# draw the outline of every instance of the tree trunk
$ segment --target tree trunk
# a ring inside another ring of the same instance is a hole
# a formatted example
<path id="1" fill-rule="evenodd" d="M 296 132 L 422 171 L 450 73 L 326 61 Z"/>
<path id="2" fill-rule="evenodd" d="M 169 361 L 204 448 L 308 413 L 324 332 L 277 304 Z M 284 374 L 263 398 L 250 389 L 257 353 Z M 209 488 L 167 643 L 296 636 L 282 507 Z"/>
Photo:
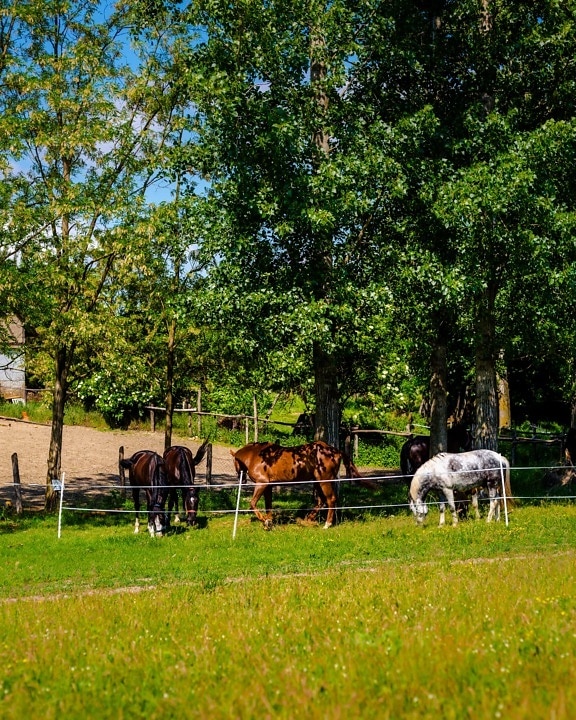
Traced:
<path id="1" fill-rule="evenodd" d="M 166 409 L 165 422 L 165 437 L 164 444 L 166 450 L 172 445 L 173 420 L 174 404 L 173 390 L 174 376 L 175 341 L 176 331 L 176 320 L 172 319 L 169 326 L 168 335 L 167 360 L 166 381 L 166 390 L 165 405 Z"/>
<path id="2" fill-rule="evenodd" d="M 511 406 L 509 385 L 508 380 L 505 374 L 503 375 L 498 374 L 497 377 L 498 392 L 499 408 L 499 420 L 498 424 L 499 428 L 511 428 Z"/>
<path id="3" fill-rule="evenodd" d="M 431 380 L 430 385 L 431 403 L 430 426 L 430 456 L 447 450 L 447 389 L 446 385 L 447 369 L 447 349 L 445 341 L 441 338 L 431 352 Z"/>
<path id="4" fill-rule="evenodd" d="M 341 412 L 338 384 L 338 371 L 335 353 L 326 352 L 318 343 L 314 343 L 313 356 L 316 401 L 315 424 L 315 439 L 322 440 L 339 449 L 339 436 Z M 310 52 L 310 75 L 311 85 L 314 90 L 318 119 L 318 125 L 313 135 L 313 143 L 319 151 L 318 157 L 313 161 L 315 171 L 323 159 L 327 161 L 329 157 L 329 134 L 326 129 L 325 120 L 329 102 L 325 87 L 327 75 L 327 67 L 323 59 L 325 51 L 325 41 L 315 28 L 310 28 L 311 41 Z M 314 250 L 311 264 L 317 276 L 315 294 L 317 300 L 329 298 L 333 267 L 332 261 L 333 239 L 329 229 L 323 229 L 314 237 Z"/>
<path id="5" fill-rule="evenodd" d="M 496 368 L 495 335 L 495 320 L 493 308 L 493 299 L 496 293 L 492 293 L 488 299 L 487 305 L 480 313 L 476 353 L 476 422 L 474 444 L 477 449 L 483 449 L 498 450 L 498 394 Z"/>
<path id="6" fill-rule="evenodd" d="M 335 447 L 339 448 L 339 433 L 341 413 L 335 363 L 333 355 L 324 352 L 318 343 L 314 345 L 314 366 L 316 405 L 315 416 L 315 440 L 322 440 Z"/>
<path id="7" fill-rule="evenodd" d="M 64 415 L 67 391 L 67 378 L 69 366 L 69 353 L 67 348 L 59 348 L 56 354 L 55 373 L 55 381 L 53 393 L 52 416 L 51 436 L 49 450 L 45 497 L 45 511 L 51 511 L 55 510 L 58 494 L 53 490 L 52 479 L 60 479 Z"/>

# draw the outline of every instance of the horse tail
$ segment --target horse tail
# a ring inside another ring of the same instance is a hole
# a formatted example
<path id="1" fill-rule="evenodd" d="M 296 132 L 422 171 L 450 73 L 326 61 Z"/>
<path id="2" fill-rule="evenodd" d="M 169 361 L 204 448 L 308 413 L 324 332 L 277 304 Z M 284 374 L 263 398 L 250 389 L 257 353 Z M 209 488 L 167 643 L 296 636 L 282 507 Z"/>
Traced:
<path id="1" fill-rule="evenodd" d="M 373 481 L 362 476 L 348 454 L 342 451 L 342 458 L 346 468 L 347 476 L 357 481 L 354 483 L 360 485 L 363 487 L 374 490 L 378 489 L 378 485 Z"/>
<path id="2" fill-rule="evenodd" d="M 505 461 L 504 488 L 506 499 L 507 505 L 511 507 L 515 506 L 515 501 L 512 493 L 510 479 L 510 463 L 506 458 Z"/>
<path id="3" fill-rule="evenodd" d="M 190 461 L 191 453 L 187 452 L 184 448 L 180 447 L 178 450 L 178 460 L 175 464 L 174 469 L 174 475 L 179 484 L 185 486 L 192 485 L 194 481 L 194 472 L 193 468 L 194 460 Z"/>
<path id="4" fill-rule="evenodd" d="M 206 454 L 209 442 L 209 438 L 206 438 L 202 444 L 199 448 L 196 454 L 193 459 L 193 463 L 196 467 L 202 460 Z"/>

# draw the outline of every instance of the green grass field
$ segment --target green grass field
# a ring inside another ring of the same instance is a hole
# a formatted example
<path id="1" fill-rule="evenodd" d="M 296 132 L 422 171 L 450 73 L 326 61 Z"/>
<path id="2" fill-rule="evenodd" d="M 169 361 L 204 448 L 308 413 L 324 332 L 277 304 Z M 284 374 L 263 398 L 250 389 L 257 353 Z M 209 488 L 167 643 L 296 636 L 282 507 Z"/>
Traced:
<path id="1" fill-rule="evenodd" d="M 56 517 L 0 520 L 2 559 L 0 566 L 0 718 L 89 718 L 531 718 L 569 719 L 576 716 L 576 506 L 567 503 L 514 508 L 509 525 L 469 521 L 454 527 L 437 528 L 437 513 L 431 510 L 427 524 L 419 529 L 407 513 L 345 521 L 331 530 L 287 524 L 268 532 L 243 515 L 234 541 L 231 516 L 209 519 L 204 528 L 152 539 L 145 533 L 134 536 L 131 516 L 84 517 L 67 513 L 61 539 L 57 538 Z"/>

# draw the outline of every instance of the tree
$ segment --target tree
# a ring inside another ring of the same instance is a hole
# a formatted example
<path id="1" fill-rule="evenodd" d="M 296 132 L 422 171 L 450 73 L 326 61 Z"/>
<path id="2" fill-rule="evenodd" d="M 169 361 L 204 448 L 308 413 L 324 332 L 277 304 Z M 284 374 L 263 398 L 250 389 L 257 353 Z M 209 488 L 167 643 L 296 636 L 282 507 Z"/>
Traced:
<path id="1" fill-rule="evenodd" d="M 251 0 L 233 8 L 218 2 L 199 3 L 195 21 L 205 27 L 205 38 L 194 51 L 194 67 L 203 66 L 202 87 L 198 88 L 195 132 L 204 151 L 196 161 L 211 175 L 212 189 L 228 216 L 228 232 L 213 240 L 209 248 L 221 261 L 209 278 L 218 301 L 217 317 L 231 344 L 237 346 L 254 378 L 264 371 L 269 382 L 303 384 L 313 376 L 318 436 L 337 446 L 342 403 L 349 393 L 376 385 L 385 354 L 395 345 L 389 334 L 390 292 L 379 273 L 382 262 L 373 262 L 380 248 L 371 247 L 374 217 L 387 216 L 395 198 L 403 193 L 401 164 L 395 160 L 388 130 L 381 121 L 362 128 L 346 88 L 359 34 L 376 13 L 373 7 L 352 8 L 348 2 L 261 3 Z"/>
<path id="2" fill-rule="evenodd" d="M 52 478 L 59 478 L 64 411 L 68 389 L 74 378 L 76 362 L 88 347 L 92 353 L 114 341 L 112 329 L 116 327 L 113 309 L 104 299 L 109 298 L 114 268 L 130 253 L 131 229 L 137 222 L 149 187 L 158 173 L 150 161 L 160 153 L 169 128 L 169 103 L 174 96 L 162 73 L 163 41 L 148 42 L 149 55 L 133 61 L 139 67 L 130 68 L 125 58 L 132 12 L 123 5 L 108 17 L 99 2 L 88 0 L 73 2 L 16 2 L 4 10 L 3 22 L 14 25 L 10 51 L 5 57 L 2 134 L 12 140 L 4 150 L 3 181 L 7 198 L 2 221 L 8 235 L 5 247 L 18 248 L 19 264 L 3 269 L 10 280 L 9 300 L 13 310 L 20 313 L 29 331 L 27 352 L 36 360 L 36 371 L 40 357 L 50 362 L 53 381 L 52 428 L 48 462 L 46 507 L 53 504 Z"/>

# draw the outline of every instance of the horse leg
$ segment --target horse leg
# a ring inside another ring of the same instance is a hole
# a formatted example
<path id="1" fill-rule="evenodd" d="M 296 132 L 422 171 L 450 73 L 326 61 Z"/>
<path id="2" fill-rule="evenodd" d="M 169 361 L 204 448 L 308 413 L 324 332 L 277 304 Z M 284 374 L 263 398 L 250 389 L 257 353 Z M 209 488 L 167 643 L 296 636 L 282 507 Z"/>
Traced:
<path id="1" fill-rule="evenodd" d="M 257 504 L 260 498 L 265 492 L 267 489 L 270 494 L 270 508 L 267 507 L 267 512 L 270 512 L 271 506 L 271 487 L 269 483 L 261 483 L 256 485 L 250 503 L 250 507 L 257 517 L 264 525 L 265 529 L 271 529 L 271 518 L 265 515 L 257 508 Z M 266 496 L 265 498 L 265 504 L 266 502 Z"/>
<path id="2" fill-rule="evenodd" d="M 487 518 L 487 522 L 491 522 L 493 519 L 500 520 L 500 502 L 498 496 L 498 490 L 494 487 L 488 487 L 489 499 L 489 512 Z"/>
<path id="3" fill-rule="evenodd" d="M 444 526 L 445 524 L 445 511 L 446 503 L 440 500 L 439 505 L 439 526 Z"/>
<path id="4" fill-rule="evenodd" d="M 326 503 L 328 506 L 327 518 L 323 529 L 329 529 L 334 523 L 336 509 L 337 499 L 333 484 L 330 482 L 319 488 L 320 492 L 324 495 Z"/>
<path id="5" fill-rule="evenodd" d="M 178 501 L 178 492 L 174 489 L 170 489 L 168 503 L 168 526 L 172 517 L 172 513 L 174 509 L 173 523 L 176 525 L 180 523 L 180 518 L 178 512 L 179 508 Z M 183 492 L 183 507 L 185 507 L 184 502 L 184 489 Z"/>
<path id="6" fill-rule="evenodd" d="M 480 519 L 479 505 L 478 498 L 478 491 L 477 489 L 472 491 L 471 498 L 471 502 L 474 510 L 476 520 Z"/>
<path id="7" fill-rule="evenodd" d="M 147 510 L 148 516 L 148 524 L 147 522 L 148 531 L 151 537 L 155 537 L 155 528 L 153 506 L 153 498 L 151 489 L 146 489 Z"/>
<path id="8" fill-rule="evenodd" d="M 135 517 L 134 534 L 139 534 L 139 522 L 140 500 L 140 492 L 138 488 L 133 488 L 132 492 L 135 511 Z"/>
<path id="9" fill-rule="evenodd" d="M 311 511 L 306 517 L 306 521 L 311 523 L 315 521 L 320 511 L 326 503 L 326 498 L 320 486 L 321 485 L 315 485 L 314 491 L 315 497 L 315 506 Z"/>
<path id="10" fill-rule="evenodd" d="M 445 488 L 444 493 L 444 498 L 451 512 L 452 518 L 452 525 L 454 526 L 458 524 L 458 516 L 456 510 L 453 491 L 451 489 Z"/>

